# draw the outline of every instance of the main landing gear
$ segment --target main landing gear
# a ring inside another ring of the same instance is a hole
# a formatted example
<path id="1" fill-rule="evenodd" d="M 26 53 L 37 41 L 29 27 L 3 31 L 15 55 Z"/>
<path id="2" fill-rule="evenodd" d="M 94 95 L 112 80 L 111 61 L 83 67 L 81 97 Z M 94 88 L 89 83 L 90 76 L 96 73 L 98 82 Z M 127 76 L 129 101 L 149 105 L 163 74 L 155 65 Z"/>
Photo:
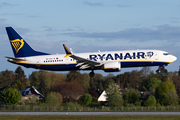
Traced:
<path id="1" fill-rule="evenodd" d="M 92 77 L 93 78 L 95 74 L 93 69 L 89 74 L 90 78 Z"/>

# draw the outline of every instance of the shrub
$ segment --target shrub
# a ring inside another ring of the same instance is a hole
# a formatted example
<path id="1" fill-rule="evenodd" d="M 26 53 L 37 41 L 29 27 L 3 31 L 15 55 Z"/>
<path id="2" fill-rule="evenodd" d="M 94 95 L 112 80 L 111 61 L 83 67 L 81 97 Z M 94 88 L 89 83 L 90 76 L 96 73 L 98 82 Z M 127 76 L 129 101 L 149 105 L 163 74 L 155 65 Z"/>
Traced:
<path id="1" fill-rule="evenodd" d="M 5 103 L 7 105 L 14 105 L 18 103 L 20 101 L 22 97 L 20 92 L 16 89 L 10 88 L 6 89 L 4 89 L 1 93 L 1 98 L 4 104 Z"/>
<path id="2" fill-rule="evenodd" d="M 156 106 L 156 100 L 154 96 L 152 95 L 151 94 L 145 102 L 144 105 L 147 106 Z"/>
<path id="3" fill-rule="evenodd" d="M 162 94 L 159 99 L 160 104 L 163 105 L 168 105 L 168 96 L 166 94 Z"/>
<path id="4" fill-rule="evenodd" d="M 170 105 L 174 105 L 172 106 L 178 105 L 178 96 L 175 90 L 169 90 L 166 94 L 168 98 L 168 104 Z"/>
<path id="5" fill-rule="evenodd" d="M 160 85 L 161 81 L 161 80 L 156 79 L 158 78 L 151 78 L 146 82 L 148 82 L 147 87 L 149 91 L 154 92 L 155 92 L 156 87 L 158 87 Z"/>
<path id="6" fill-rule="evenodd" d="M 63 99 L 62 101 L 62 97 L 61 94 L 53 92 L 52 92 L 48 94 L 45 101 L 46 104 L 52 106 L 56 106 L 62 103 Z"/>
<path id="7" fill-rule="evenodd" d="M 123 101 L 119 86 L 117 84 L 113 83 L 112 83 L 110 84 L 109 85 L 107 89 L 106 88 L 107 96 L 108 106 L 113 107 L 121 107 L 123 105 Z"/>
<path id="8" fill-rule="evenodd" d="M 156 107 L 160 107 L 162 105 L 158 102 L 156 105 Z"/>
<path id="9" fill-rule="evenodd" d="M 173 83 L 169 82 L 162 82 L 156 89 L 155 91 L 155 95 L 156 99 L 159 99 L 162 94 L 166 94 L 169 90 L 175 90 L 175 87 Z"/>
<path id="10" fill-rule="evenodd" d="M 139 91 L 134 89 L 130 89 L 132 90 L 128 90 L 124 93 L 123 97 L 124 103 L 124 105 L 128 103 L 129 104 L 137 104 L 137 102 L 139 106 L 140 103 L 139 102 L 140 96 Z"/>
<path id="11" fill-rule="evenodd" d="M 121 94 L 117 93 L 115 93 L 109 96 L 108 97 L 108 106 L 113 107 L 122 107 L 123 105 L 123 100 Z"/>
<path id="12" fill-rule="evenodd" d="M 89 105 L 92 101 L 92 96 L 89 94 L 87 93 L 81 97 L 81 99 L 80 103 L 84 106 Z"/>

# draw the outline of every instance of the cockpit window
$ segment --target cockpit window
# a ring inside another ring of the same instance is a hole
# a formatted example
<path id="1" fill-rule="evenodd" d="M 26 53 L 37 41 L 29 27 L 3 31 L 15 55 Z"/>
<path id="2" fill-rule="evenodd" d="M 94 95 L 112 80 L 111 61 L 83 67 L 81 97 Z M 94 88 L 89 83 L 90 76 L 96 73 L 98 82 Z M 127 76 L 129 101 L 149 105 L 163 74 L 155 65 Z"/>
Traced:
<path id="1" fill-rule="evenodd" d="M 163 55 L 171 55 L 168 53 L 163 53 Z"/>

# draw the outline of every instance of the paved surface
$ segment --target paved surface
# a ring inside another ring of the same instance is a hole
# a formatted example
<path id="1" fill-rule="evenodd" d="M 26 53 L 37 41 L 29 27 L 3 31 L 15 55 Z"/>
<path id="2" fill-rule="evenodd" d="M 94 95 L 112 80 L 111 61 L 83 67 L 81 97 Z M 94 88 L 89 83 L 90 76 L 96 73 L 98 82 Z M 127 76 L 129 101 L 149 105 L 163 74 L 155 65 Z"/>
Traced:
<path id="1" fill-rule="evenodd" d="M 0 115 L 4 114 L 17 115 L 180 115 L 180 112 L 0 112 Z"/>

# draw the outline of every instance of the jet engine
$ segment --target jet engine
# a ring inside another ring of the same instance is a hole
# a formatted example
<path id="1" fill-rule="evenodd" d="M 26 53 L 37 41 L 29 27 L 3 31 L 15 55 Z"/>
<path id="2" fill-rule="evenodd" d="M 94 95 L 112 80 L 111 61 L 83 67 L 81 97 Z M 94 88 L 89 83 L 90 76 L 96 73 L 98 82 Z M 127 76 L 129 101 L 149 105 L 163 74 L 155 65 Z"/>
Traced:
<path id="1" fill-rule="evenodd" d="M 119 62 L 108 62 L 104 64 L 103 69 L 105 72 L 117 72 L 121 71 L 121 63 Z"/>

